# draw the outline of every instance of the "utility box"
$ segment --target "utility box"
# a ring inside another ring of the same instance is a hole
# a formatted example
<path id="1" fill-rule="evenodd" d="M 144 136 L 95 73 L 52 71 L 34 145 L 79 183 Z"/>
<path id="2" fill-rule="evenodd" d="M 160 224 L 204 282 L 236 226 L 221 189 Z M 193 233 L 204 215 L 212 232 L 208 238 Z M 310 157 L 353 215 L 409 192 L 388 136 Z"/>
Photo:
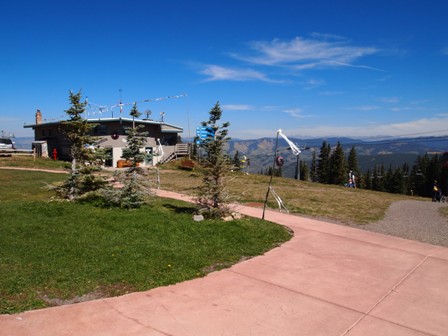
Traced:
<path id="1" fill-rule="evenodd" d="M 39 157 L 49 158 L 48 145 L 46 141 L 34 141 L 32 144 L 32 148 L 34 151 L 36 156 Z"/>

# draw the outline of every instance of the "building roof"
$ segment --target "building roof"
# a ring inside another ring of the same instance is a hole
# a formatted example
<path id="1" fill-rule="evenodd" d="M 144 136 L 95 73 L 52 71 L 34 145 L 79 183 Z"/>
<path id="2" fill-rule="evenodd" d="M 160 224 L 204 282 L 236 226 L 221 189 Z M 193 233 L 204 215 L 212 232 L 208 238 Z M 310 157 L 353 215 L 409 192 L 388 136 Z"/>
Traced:
<path id="1" fill-rule="evenodd" d="M 178 126 L 174 125 L 161 121 L 156 121 L 148 119 L 135 119 L 135 124 L 145 124 L 160 125 L 162 133 L 179 133 L 183 132 L 183 128 Z M 119 122 L 132 123 L 134 119 L 130 118 L 98 118 L 96 119 L 87 119 L 87 122 L 92 123 L 102 123 Z M 45 126 L 56 125 L 65 121 L 60 120 L 57 121 L 44 121 L 39 124 L 25 124 L 23 128 L 31 128 L 35 129 L 36 127 Z"/>

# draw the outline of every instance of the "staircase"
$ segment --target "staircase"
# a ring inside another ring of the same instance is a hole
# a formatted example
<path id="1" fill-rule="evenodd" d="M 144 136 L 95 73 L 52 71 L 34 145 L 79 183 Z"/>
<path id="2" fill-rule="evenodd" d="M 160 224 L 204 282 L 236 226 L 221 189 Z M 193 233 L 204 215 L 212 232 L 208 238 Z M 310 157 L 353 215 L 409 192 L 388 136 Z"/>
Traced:
<path id="1" fill-rule="evenodd" d="M 179 157 L 189 156 L 189 152 L 190 144 L 188 143 L 182 143 L 180 144 L 176 144 L 175 147 L 174 151 L 167 156 L 162 159 L 160 163 L 163 164 L 164 164 L 178 158 Z"/>

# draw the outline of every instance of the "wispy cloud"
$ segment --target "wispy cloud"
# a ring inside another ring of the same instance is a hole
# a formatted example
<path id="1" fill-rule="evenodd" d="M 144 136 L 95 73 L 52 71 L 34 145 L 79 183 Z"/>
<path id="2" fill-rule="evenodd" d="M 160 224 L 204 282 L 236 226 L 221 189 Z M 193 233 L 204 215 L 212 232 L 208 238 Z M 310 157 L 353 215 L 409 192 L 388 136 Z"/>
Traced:
<path id="1" fill-rule="evenodd" d="M 372 111 L 380 109 L 380 107 L 375 105 L 366 105 L 362 106 L 359 106 L 347 108 L 350 110 L 354 110 L 361 111 L 365 112 Z"/>
<path id="2" fill-rule="evenodd" d="M 384 103 L 395 104 L 399 103 L 401 99 L 400 97 L 382 97 L 384 98 L 380 98 L 379 101 Z"/>
<path id="3" fill-rule="evenodd" d="M 250 43 L 250 48 L 255 52 L 255 56 L 247 56 L 233 53 L 233 57 L 253 64 L 275 66 L 286 66 L 301 70 L 316 68 L 343 67 L 360 67 L 372 69 L 375 68 L 365 65 L 354 64 L 360 58 L 378 53 L 379 49 L 375 47 L 366 47 L 353 45 L 341 37 L 336 38 L 329 35 L 325 35 L 314 33 L 312 38 L 297 37 L 289 41 L 284 41 L 277 39 L 270 41 L 255 41 Z"/>
<path id="4" fill-rule="evenodd" d="M 310 37 L 306 38 L 302 37 L 297 37 L 291 40 L 285 40 L 275 39 L 271 41 L 254 41 L 249 43 L 249 49 L 240 53 L 230 53 L 229 55 L 234 59 L 248 63 L 253 67 L 257 67 L 257 70 L 245 67 L 235 68 L 211 64 L 207 65 L 201 67 L 200 73 L 207 76 L 206 81 L 261 81 L 273 83 L 284 83 L 287 81 L 273 79 L 266 75 L 264 71 L 268 67 L 279 67 L 290 71 L 297 72 L 313 69 L 341 68 L 346 67 L 383 71 L 373 66 L 357 63 L 361 58 L 379 53 L 380 49 L 369 46 L 359 46 L 355 45 L 343 37 L 335 35 L 329 34 L 312 33 Z"/>
<path id="5" fill-rule="evenodd" d="M 324 92 L 319 92 L 319 95 L 322 96 L 336 96 L 344 94 L 344 92 L 342 91 L 322 91 Z"/>
<path id="6" fill-rule="evenodd" d="M 207 81 L 231 80 L 232 81 L 254 81 L 277 82 L 281 82 L 268 78 L 264 73 L 251 69 L 244 68 L 242 69 L 232 68 L 215 65 L 207 65 L 202 69 L 201 73 L 209 77 L 205 80 Z"/>
<path id="7" fill-rule="evenodd" d="M 285 109 L 281 111 L 285 113 L 286 113 L 295 118 L 300 118 L 304 117 L 302 113 L 303 113 L 303 110 L 300 108 L 294 108 L 290 109 Z"/>
<path id="8" fill-rule="evenodd" d="M 432 108 L 425 107 L 409 106 L 397 106 L 390 108 L 390 111 L 395 112 L 414 111 L 428 111 L 435 110 Z"/>
<path id="9" fill-rule="evenodd" d="M 234 111 L 243 111 L 252 110 L 254 109 L 253 106 L 249 105 L 223 105 L 222 108 L 223 110 Z"/>
<path id="10" fill-rule="evenodd" d="M 325 80 L 313 78 L 310 78 L 310 79 L 303 83 L 304 84 L 306 89 L 310 90 L 324 85 L 326 84 Z"/>

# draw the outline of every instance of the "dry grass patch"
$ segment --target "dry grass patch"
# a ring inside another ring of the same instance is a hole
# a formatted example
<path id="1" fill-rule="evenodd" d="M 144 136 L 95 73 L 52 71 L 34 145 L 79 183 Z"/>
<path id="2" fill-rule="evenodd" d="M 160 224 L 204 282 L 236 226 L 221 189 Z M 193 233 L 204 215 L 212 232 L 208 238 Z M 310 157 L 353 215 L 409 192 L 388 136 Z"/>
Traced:
<path id="1" fill-rule="evenodd" d="M 383 218 L 386 211 L 392 202 L 400 200 L 411 199 L 410 196 L 392 194 L 359 189 L 353 189 L 340 186 L 328 185 L 302 181 L 297 181 L 293 179 L 274 177 L 272 187 L 281 198 L 290 212 L 313 217 L 350 224 L 365 224 L 375 222 Z M 229 189 L 234 200 L 239 203 L 263 203 L 264 201 L 269 181 L 269 176 L 255 174 L 250 176 L 243 173 L 231 173 L 229 177 Z M 160 170 L 161 178 L 161 188 L 186 194 L 195 197 L 196 188 L 200 185 L 202 176 L 200 171 L 187 172 L 171 167 Z M 273 209 L 279 208 L 271 194 L 268 200 L 268 206 Z"/>

